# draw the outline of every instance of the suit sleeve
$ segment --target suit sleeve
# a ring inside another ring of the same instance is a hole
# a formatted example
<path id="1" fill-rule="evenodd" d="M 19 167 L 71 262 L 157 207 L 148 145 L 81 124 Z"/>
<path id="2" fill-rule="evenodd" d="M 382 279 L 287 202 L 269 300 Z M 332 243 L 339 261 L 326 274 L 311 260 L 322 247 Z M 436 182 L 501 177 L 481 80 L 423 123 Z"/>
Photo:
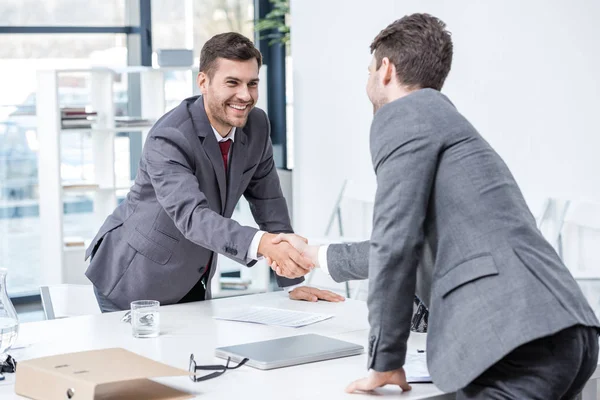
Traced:
<path id="1" fill-rule="evenodd" d="M 363 280 L 368 278 L 368 261 L 370 245 L 369 241 L 341 244 L 329 244 L 327 251 L 327 263 L 328 271 L 334 281 L 339 282 L 344 282 L 350 280 Z"/>
<path id="2" fill-rule="evenodd" d="M 224 254 L 237 261 L 245 264 L 247 252 L 252 239 L 257 229 L 241 225 L 232 219 L 226 218 L 210 209 L 205 194 L 200 190 L 197 178 L 194 173 L 194 166 L 192 156 L 188 153 L 191 146 L 183 134 L 175 129 L 169 128 L 154 132 L 149 137 L 145 146 L 143 155 L 147 171 L 156 194 L 157 200 L 187 239 L 212 251 Z"/>
<path id="3" fill-rule="evenodd" d="M 256 222 L 261 230 L 271 233 L 293 233 L 287 204 L 281 189 L 279 178 L 273 157 L 273 150 L 270 138 L 270 125 L 267 116 L 263 113 L 267 133 L 262 157 L 256 170 L 250 181 L 248 186 L 244 192 L 244 196 L 249 203 L 252 214 Z M 279 287 L 285 287 L 294 285 L 303 282 L 304 278 L 289 279 L 284 277 L 276 276 Z"/>
<path id="4" fill-rule="evenodd" d="M 424 223 L 436 170 L 438 149 L 436 136 L 424 130 L 422 126 L 399 121 L 387 110 L 380 110 L 374 119 L 371 131 L 371 153 L 377 180 L 377 188 L 374 207 L 374 215 L 369 258 L 369 292 L 368 305 L 370 330 L 368 367 L 381 372 L 399 368 L 404 365 L 413 308 L 417 267 L 424 236 Z"/>

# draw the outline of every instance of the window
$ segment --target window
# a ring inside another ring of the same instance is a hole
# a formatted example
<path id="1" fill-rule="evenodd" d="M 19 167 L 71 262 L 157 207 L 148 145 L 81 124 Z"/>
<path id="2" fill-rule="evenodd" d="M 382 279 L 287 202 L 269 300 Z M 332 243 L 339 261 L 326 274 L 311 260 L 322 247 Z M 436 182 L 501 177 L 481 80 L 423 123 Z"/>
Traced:
<path id="1" fill-rule="evenodd" d="M 254 36 L 253 24 L 254 14 L 254 0 L 194 0 L 190 2 L 175 2 L 168 0 L 152 0 L 153 49 L 186 48 L 194 50 L 194 56 L 198 59 L 202 47 L 207 40 L 216 34 L 231 31 L 238 32 L 253 40 Z"/>
<path id="2" fill-rule="evenodd" d="M 122 34 L 1 34 L 0 39 L 0 97 L 0 259 L 8 271 L 8 289 L 11 295 L 38 291 L 41 264 L 40 233 L 37 184 L 37 160 L 38 146 L 36 130 L 36 70 L 47 68 L 87 68 L 96 65 L 126 66 L 127 52 L 125 45 L 126 35 Z M 84 175 L 89 165 L 89 138 L 84 134 L 69 134 L 63 138 L 61 168 L 67 177 Z M 65 235 L 75 235 L 90 225 L 84 222 L 91 220 L 92 203 L 89 197 L 82 196 L 65 198 Z M 88 103 L 86 83 L 75 75 L 61 82 L 60 98 L 62 103 L 75 106 Z M 126 148 L 129 144 L 117 142 L 117 148 Z"/>
<path id="3" fill-rule="evenodd" d="M 125 22 L 125 13 L 124 0 L 83 1 L 79 0 L 55 0 L 51 1 L 33 0 L 1 0 L 0 5 L 0 26 L 123 26 Z"/>
<path id="4" fill-rule="evenodd" d="M 253 22 L 254 16 L 254 2 L 251 0 L 193 0 L 194 40 L 194 54 L 199 58 L 200 50 L 206 41 L 216 34 L 231 31 L 240 33 L 253 40 L 254 36 Z"/>

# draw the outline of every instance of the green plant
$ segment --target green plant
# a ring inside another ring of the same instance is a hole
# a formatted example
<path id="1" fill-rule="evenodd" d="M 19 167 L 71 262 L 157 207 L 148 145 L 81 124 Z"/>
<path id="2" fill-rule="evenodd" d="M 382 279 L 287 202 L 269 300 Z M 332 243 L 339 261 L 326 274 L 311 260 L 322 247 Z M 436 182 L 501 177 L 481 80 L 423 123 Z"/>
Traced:
<path id="1" fill-rule="evenodd" d="M 290 9 L 289 0 L 269 0 L 273 7 L 273 9 L 263 18 L 257 21 L 255 25 L 255 31 L 261 34 L 260 39 L 270 39 L 269 44 L 271 45 L 278 42 L 284 45 L 288 44 L 290 40 L 290 27 L 286 20 L 289 19 L 289 13 Z"/>

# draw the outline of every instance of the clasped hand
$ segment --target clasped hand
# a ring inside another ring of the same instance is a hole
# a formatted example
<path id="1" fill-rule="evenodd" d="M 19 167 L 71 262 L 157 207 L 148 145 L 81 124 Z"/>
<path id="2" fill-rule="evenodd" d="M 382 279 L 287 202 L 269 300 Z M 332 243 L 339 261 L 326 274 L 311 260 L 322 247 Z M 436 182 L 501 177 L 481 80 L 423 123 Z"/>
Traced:
<path id="1" fill-rule="evenodd" d="M 266 257 L 269 265 L 275 263 L 278 268 L 273 270 L 279 275 L 291 279 L 300 277 L 305 275 L 313 269 L 315 265 L 311 259 L 303 255 L 303 246 L 308 246 L 307 239 L 295 234 L 284 234 L 277 235 L 269 233 L 265 233 L 262 238 L 259 245 L 259 253 Z"/>

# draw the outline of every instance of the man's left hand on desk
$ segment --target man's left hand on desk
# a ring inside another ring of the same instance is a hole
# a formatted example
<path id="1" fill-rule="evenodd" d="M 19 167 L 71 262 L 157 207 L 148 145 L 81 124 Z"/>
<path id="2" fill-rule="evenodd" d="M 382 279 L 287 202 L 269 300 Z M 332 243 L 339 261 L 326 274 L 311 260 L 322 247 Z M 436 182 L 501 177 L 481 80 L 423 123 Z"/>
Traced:
<path id="1" fill-rule="evenodd" d="M 321 290 L 313 287 L 303 286 L 299 286 L 290 291 L 289 294 L 290 299 L 295 300 L 303 300 L 307 301 L 314 302 L 321 300 L 332 302 L 340 302 L 345 301 L 344 297 L 333 292 L 326 290 Z"/>
<path id="2" fill-rule="evenodd" d="M 375 389 L 389 384 L 392 385 L 398 385 L 403 391 L 407 391 L 411 390 L 411 386 L 407 382 L 406 375 L 403 367 L 392 371 L 381 372 L 370 370 L 367 377 L 354 381 L 346 388 L 346 392 L 351 393 L 358 391 L 364 391 L 369 392 Z"/>

